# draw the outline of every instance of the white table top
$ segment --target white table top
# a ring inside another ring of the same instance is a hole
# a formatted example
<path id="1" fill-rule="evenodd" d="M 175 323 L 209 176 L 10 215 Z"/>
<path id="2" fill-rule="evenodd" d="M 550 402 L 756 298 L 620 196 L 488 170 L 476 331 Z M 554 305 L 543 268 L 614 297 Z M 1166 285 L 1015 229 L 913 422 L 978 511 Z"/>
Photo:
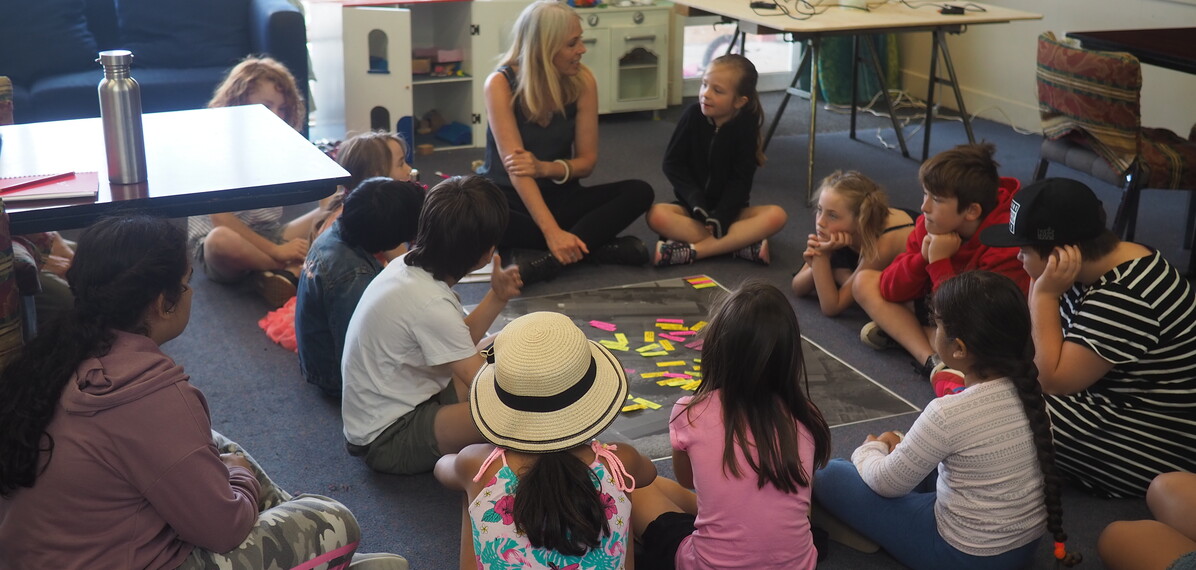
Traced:
<path id="1" fill-rule="evenodd" d="M 814 7 L 811 11 L 807 5 L 800 15 L 795 11 L 796 0 L 777 0 L 781 7 L 786 7 L 796 17 L 791 17 L 780 9 L 753 9 L 748 0 L 673 0 L 679 13 L 697 16 L 701 12 L 725 16 L 739 21 L 740 28 L 747 33 L 760 34 L 787 32 L 802 35 L 846 35 L 858 32 L 876 33 L 890 31 L 896 32 L 959 25 L 970 25 L 1041 19 L 1043 15 L 975 2 L 947 2 L 955 5 L 966 6 L 968 11 L 960 15 L 944 15 L 939 12 L 940 3 L 911 1 L 909 5 L 898 2 L 871 2 L 867 11 L 833 5 Z M 806 17 L 812 11 L 816 14 Z"/>
<path id="2" fill-rule="evenodd" d="M 104 214 L 131 209 L 172 217 L 285 205 L 317 200 L 331 194 L 349 176 L 345 170 L 262 105 L 244 106 L 144 114 L 143 119 L 148 181 L 136 185 L 109 184 L 101 119 L 95 118 L 0 126 L 3 145 L 0 155 L 0 177 L 46 174 L 75 171 L 97 171 L 100 179 L 97 198 L 13 203 L 7 207 L 14 234 L 82 227 Z"/>

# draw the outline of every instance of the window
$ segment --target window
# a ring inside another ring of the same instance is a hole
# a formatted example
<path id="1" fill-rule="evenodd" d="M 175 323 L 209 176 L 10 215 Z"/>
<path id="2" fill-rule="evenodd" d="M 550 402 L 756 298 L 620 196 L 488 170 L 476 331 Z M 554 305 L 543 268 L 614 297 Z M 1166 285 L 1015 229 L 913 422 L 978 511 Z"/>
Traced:
<path id="1" fill-rule="evenodd" d="M 684 81 L 684 96 L 696 96 L 702 74 L 711 60 L 726 53 L 736 29 L 735 23 L 720 23 L 721 18 L 714 16 L 689 17 L 685 22 L 682 73 Z M 764 35 L 754 35 L 748 34 L 745 45 L 746 55 L 760 72 L 759 91 L 783 90 L 790 83 L 801 53 L 800 42 L 786 42 L 782 34 Z"/>

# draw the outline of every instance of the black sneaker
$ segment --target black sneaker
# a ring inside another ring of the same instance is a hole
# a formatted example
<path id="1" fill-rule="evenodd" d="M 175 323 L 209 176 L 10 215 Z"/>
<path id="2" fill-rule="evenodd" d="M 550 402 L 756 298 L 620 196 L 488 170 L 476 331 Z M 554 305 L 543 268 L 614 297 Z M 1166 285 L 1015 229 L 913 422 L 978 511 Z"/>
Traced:
<path id="1" fill-rule="evenodd" d="M 934 375 L 947 367 L 937 354 L 931 354 L 924 363 L 920 364 L 914 362 L 913 367 L 916 373 L 928 380 L 933 379 Z"/>
<path id="2" fill-rule="evenodd" d="M 524 286 L 550 281 L 560 273 L 563 267 L 551 253 L 542 253 L 541 255 L 517 260 L 515 264 L 519 267 L 520 277 Z"/>
<path id="3" fill-rule="evenodd" d="M 639 266 L 649 262 L 649 253 L 646 247 L 640 239 L 634 236 L 621 236 L 591 251 L 587 259 L 595 263 Z"/>
<path id="4" fill-rule="evenodd" d="M 689 243 L 668 241 L 659 241 L 656 245 L 653 264 L 658 267 L 663 267 L 672 265 L 691 264 L 696 260 L 696 251 Z"/>
<path id="5" fill-rule="evenodd" d="M 755 262 L 766 266 L 770 264 L 770 252 L 767 238 L 761 241 L 751 244 L 732 253 L 733 257 Z"/>

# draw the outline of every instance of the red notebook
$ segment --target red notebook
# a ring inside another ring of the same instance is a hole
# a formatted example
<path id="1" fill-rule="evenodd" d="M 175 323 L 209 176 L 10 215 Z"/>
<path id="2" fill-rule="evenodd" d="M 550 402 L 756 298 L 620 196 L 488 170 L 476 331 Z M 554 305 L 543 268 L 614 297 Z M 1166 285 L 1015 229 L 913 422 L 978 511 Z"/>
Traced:
<path id="1" fill-rule="evenodd" d="M 21 176 L 8 178 L 0 178 L 0 198 L 6 203 L 11 203 L 35 200 L 57 200 L 79 198 L 95 198 L 98 191 L 98 172 L 72 172 L 48 175 Z"/>

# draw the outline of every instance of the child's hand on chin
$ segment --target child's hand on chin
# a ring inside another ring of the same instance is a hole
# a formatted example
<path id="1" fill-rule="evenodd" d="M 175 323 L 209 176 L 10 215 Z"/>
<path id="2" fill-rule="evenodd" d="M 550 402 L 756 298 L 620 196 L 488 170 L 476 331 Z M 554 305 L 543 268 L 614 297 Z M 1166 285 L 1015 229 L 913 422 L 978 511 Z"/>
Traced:
<path id="1" fill-rule="evenodd" d="M 927 234 L 923 240 L 922 250 L 923 256 L 929 264 L 937 261 L 950 258 L 959 250 L 962 244 L 962 239 L 958 233 L 951 232 L 943 234 Z"/>

